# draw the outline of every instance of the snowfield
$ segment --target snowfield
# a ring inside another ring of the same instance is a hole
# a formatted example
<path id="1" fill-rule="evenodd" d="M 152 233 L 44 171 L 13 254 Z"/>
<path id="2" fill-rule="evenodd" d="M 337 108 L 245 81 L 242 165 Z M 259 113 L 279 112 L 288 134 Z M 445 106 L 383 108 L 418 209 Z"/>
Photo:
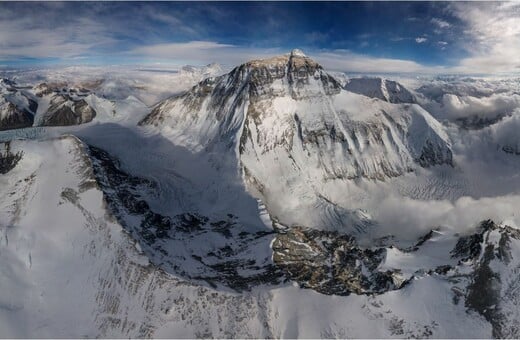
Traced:
<path id="1" fill-rule="evenodd" d="M 390 79 L 332 74 L 298 50 L 289 54 L 243 64 L 226 73 L 216 64 L 170 70 L 140 68 L 76 68 L 10 71 L 0 75 L 0 124 L 12 127 L 0 132 L 0 336 L 8 338 L 57 337 L 151 337 L 385 338 L 389 337 L 480 338 L 520 337 L 516 323 L 518 318 L 520 251 L 520 138 L 517 132 L 520 123 L 519 78 L 438 78 Z"/>

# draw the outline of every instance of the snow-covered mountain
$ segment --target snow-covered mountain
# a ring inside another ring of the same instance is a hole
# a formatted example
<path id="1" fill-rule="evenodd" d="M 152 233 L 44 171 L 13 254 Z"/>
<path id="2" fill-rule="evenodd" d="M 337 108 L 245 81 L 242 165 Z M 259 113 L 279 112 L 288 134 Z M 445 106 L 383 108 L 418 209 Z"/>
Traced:
<path id="1" fill-rule="evenodd" d="M 300 214 L 305 208 L 302 204 L 315 207 L 322 205 L 321 211 L 314 219 L 305 217 L 306 221 L 294 220 L 294 215 L 280 221 L 291 224 L 296 221 L 300 224 L 321 228 L 332 228 L 339 223 L 349 228 L 363 228 L 369 221 L 361 211 L 350 211 L 333 200 L 323 188 L 329 183 L 360 178 L 381 180 L 402 175 L 419 167 L 428 167 L 443 164 L 452 165 L 452 153 L 449 139 L 442 126 L 427 112 L 416 104 L 394 104 L 381 100 L 368 98 L 342 89 L 338 82 L 318 64 L 297 50 L 290 54 L 265 60 L 251 61 L 232 70 L 229 74 L 215 78 L 209 78 L 185 93 L 158 104 L 141 123 L 154 125 L 175 142 L 194 149 L 228 148 L 235 150 L 247 184 L 269 206 Z"/>
<path id="2" fill-rule="evenodd" d="M 33 117 L 37 104 L 21 92 L 16 89 L 14 82 L 10 81 L 7 79 L 0 79 L 0 130 L 4 130 L 32 126 L 33 122 Z"/>
<path id="3" fill-rule="evenodd" d="M 212 63 L 205 66 L 201 67 L 190 65 L 185 65 L 180 69 L 180 73 L 182 77 L 189 77 L 194 78 L 198 80 L 202 80 L 209 77 L 221 75 L 223 72 L 222 66 L 216 63 Z"/>
<path id="4" fill-rule="evenodd" d="M 439 85 L 439 80 L 394 81 L 344 77 L 341 83 L 298 49 L 290 54 L 246 63 L 221 76 L 185 69 L 195 75 L 164 73 L 151 86 L 143 86 L 142 70 L 115 75 L 60 73 L 41 81 L 2 81 L 2 98 L 35 118 L 30 127 L 0 132 L 0 337 L 165 337 L 368 338 L 409 337 L 462 338 L 519 337 L 518 320 L 520 244 L 518 208 L 520 201 L 518 115 L 513 101 L 505 102 L 512 110 L 501 119 L 474 130 L 445 119 L 438 102 L 418 89 Z M 167 93 L 178 93 L 150 108 L 142 98 L 161 98 Z M 50 120 L 78 123 L 91 120 L 80 125 L 44 124 Z M 160 84 L 177 84 L 167 89 L 155 89 Z M 194 85 L 203 74 L 210 76 Z"/>
<path id="5" fill-rule="evenodd" d="M 183 67 L 180 72 L 170 73 L 161 69 L 125 70 L 133 77 L 100 73 L 97 69 L 85 71 L 87 75 L 78 72 L 78 68 L 67 69 L 62 73 L 56 70 L 49 74 L 47 70 L 37 71 L 25 71 L 15 77 L 18 81 L 0 78 L 0 130 L 6 130 L 36 126 L 54 126 L 77 125 L 91 122 L 122 121 L 138 121 L 147 113 L 149 105 L 155 104 L 158 100 L 185 89 L 208 77 L 218 75 L 223 72 L 220 65 L 214 63 L 202 67 L 188 66 Z"/>
<path id="6" fill-rule="evenodd" d="M 392 103 L 415 103 L 416 101 L 414 95 L 402 85 L 394 81 L 382 78 L 350 78 L 343 87 L 348 91 L 364 95 L 373 98 L 377 98 Z"/>

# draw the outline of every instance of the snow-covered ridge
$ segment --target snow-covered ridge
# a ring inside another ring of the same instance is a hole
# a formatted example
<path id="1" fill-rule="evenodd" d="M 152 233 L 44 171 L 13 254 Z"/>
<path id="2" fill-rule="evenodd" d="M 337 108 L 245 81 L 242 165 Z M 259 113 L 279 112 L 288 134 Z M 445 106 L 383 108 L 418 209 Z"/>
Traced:
<path id="1" fill-rule="evenodd" d="M 181 75 L 186 77 L 190 77 L 199 80 L 210 77 L 215 76 L 221 75 L 223 72 L 222 66 L 216 63 L 212 63 L 202 67 L 187 65 L 183 66 L 180 70 Z"/>
<path id="2" fill-rule="evenodd" d="M 351 78 L 346 81 L 344 88 L 348 91 L 364 95 L 369 97 L 376 98 L 392 103 L 415 103 L 416 101 L 414 95 L 402 85 L 394 81 L 382 78 Z"/>

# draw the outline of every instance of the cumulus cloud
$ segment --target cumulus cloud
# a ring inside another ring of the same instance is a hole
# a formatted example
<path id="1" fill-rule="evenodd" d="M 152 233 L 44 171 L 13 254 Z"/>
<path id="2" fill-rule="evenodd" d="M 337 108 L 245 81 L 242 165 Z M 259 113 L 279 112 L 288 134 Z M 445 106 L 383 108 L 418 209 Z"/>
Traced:
<path id="1" fill-rule="evenodd" d="M 442 99 L 442 103 L 443 109 L 447 116 L 454 119 L 476 116 L 487 118 L 494 118 L 503 115 L 510 114 L 515 110 L 520 107 L 520 95 L 512 94 L 494 94 L 488 97 L 483 97 L 481 98 L 469 96 L 460 96 L 452 94 L 445 94 Z"/>
<path id="2" fill-rule="evenodd" d="M 398 231 L 398 237 L 407 240 L 413 241 L 431 229 L 439 227 L 448 227 L 462 233 L 474 230 L 478 223 L 484 220 L 491 219 L 498 223 L 504 222 L 515 227 L 520 227 L 520 216 L 517 211 L 520 204 L 520 196 L 515 194 L 496 197 L 485 197 L 477 199 L 466 196 L 460 198 L 453 202 L 446 200 L 435 200 L 421 201 L 399 196 L 390 196 L 379 203 L 373 217 L 379 222 L 379 233 L 383 236 L 386 231 Z"/>
<path id="3" fill-rule="evenodd" d="M 423 37 L 419 37 L 415 38 L 416 43 L 420 44 L 426 42 L 427 40 L 427 38 Z"/>
<path id="4" fill-rule="evenodd" d="M 490 127 L 491 132 L 493 140 L 506 152 L 512 153 L 520 155 L 520 108 L 517 108 L 511 116 L 505 118 L 496 124 Z"/>

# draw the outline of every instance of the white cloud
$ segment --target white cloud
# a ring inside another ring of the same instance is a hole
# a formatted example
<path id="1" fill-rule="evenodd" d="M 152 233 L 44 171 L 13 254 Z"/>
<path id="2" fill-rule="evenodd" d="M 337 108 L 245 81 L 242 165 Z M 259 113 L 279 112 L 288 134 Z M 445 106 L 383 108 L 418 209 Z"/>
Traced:
<path id="1" fill-rule="evenodd" d="M 49 17 L 50 22 L 58 19 L 58 23 L 33 20 L 33 16 L 19 16 L 16 12 L 4 8 L 0 14 L 0 58 L 6 59 L 19 57 L 42 58 L 68 58 L 85 54 L 92 48 L 111 44 L 115 41 L 103 26 L 94 20 L 84 17 L 80 17 L 69 23 L 59 22 L 59 18 Z"/>
<path id="2" fill-rule="evenodd" d="M 517 132 L 520 131 L 520 107 L 510 116 L 505 118 L 501 121 L 494 125 L 490 127 L 493 138 L 501 147 L 505 147 L 514 152 L 520 152 L 520 134 Z"/>
<path id="3" fill-rule="evenodd" d="M 445 50 L 447 45 L 448 45 L 448 42 L 442 41 L 437 41 L 437 45 L 439 45 L 441 50 Z"/>
<path id="4" fill-rule="evenodd" d="M 519 107 L 520 109 L 520 95 L 512 94 L 494 94 L 488 97 L 479 98 L 471 96 L 459 96 L 451 94 L 445 94 L 442 99 L 443 111 L 450 118 L 463 118 L 473 116 L 478 116 L 488 118 L 494 118 L 500 115 L 509 114 Z"/>
<path id="5" fill-rule="evenodd" d="M 379 58 L 358 54 L 345 50 L 337 50 L 335 51 L 328 51 L 318 52 L 311 55 L 312 57 L 327 69 L 339 71 L 357 72 L 364 73 L 433 73 L 441 69 L 434 67 L 428 67 L 420 64 L 414 61 L 409 60 L 386 58 Z"/>
<path id="6" fill-rule="evenodd" d="M 456 72 L 467 73 L 499 73 L 520 72 L 520 2 L 500 3 L 484 3 L 472 2 L 470 3 L 451 3 L 450 7 L 454 15 L 464 22 L 467 26 L 465 31 L 468 37 L 464 47 L 471 55 L 461 60 L 458 66 L 452 69 Z"/>
<path id="7" fill-rule="evenodd" d="M 444 20 L 437 18 L 433 18 L 432 17 L 431 22 L 440 28 L 443 29 L 451 27 L 451 24 Z"/>
<path id="8" fill-rule="evenodd" d="M 151 45 L 137 48 L 130 52 L 131 54 L 145 56 L 152 58 L 161 58 L 167 60 L 182 60 L 202 64 L 216 62 L 226 65 L 233 66 L 254 59 L 265 58 L 290 52 L 279 48 L 267 49 L 249 48 L 207 41 L 194 41 L 186 43 L 176 43 Z M 368 73 L 433 73 L 443 70 L 438 67 L 428 67 L 413 61 L 409 60 L 386 58 L 380 58 L 354 53 L 348 50 L 322 50 L 318 51 L 307 51 L 309 56 L 317 61 L 327 70 Z"/>
<path id="9" fill-rule="evenodd" d="M 215 42 L 209 41 L 192 41 L 183 43 L 172 43 L 149 45 L 136 48 L 129 52 L 129 54 L 148 57 L 155 59 L 163 59 L 166 61 L 184 61 L 197 64 L 204 64 L 212 62 L 217 62 L 221 64 L 232 66 L 243 63 L 249 60 L 269 57 L 288 52 L 277 49 L 264 49 L 243 47 Z"/>
<path id="10" fill-rule="evenodd" d="M 499 223 L 506 221 L 516 227 L 520 226 L 520 217 L 518 213 L 518 207 L 520 203 L 520 196 L 512 194 L 495 197 L 484 197 L 477 199 L 469 197 L 462 197 L 453 202 L 446 200 L 432 200 L 422 201 L 399 196 L 390 196 L 378 203 L 374 216 L 379 223 L 381 233 L 398 230 L 398 237 L 413 240 L 427 231 L 437 227 L 449 227 L 461 232 L 467 232 L 473 230 L 480 221 L 491 219 Z"/>
<path id="11" fill-rule="evenodd" d="M 147 7 L 142 9 L 142 16 L 167 25 L 173 30 L 193 37 L 190 42 L 153 44 L 161 39 L 164 32 L 147 24 L 147 21 L 132 13 L 136 17 L 134 22 L 128 23 L 128 15 L 102 16 L 106 9 L 103 4 L 88 4 L 88 13 L 75 16 L 58 3 L 49 3 L 26 7 L 20 5 L 2 8 L 0 15 L 0 61 L 21 58 L 73 58 L 98 55 L 109 52 L 111 56 L 140 56 L 197 63 L 216 61 L 228 65 L 235 65 L 250 59 L 261 58 L 287 52 L 279 48 L 263 49 L 244 46 L 240 47 L 204 40 L 205 33 L 203 28 L 197 28 L 185 22 L 180 15 L 159 13 Z M 338 70 L 361 72 L 411 72 L 432 73 L 436 72 L 471 73 L 520 72 L 520 3 L 462 3 L 457 2 L 448 4 L 448 10 L 464 24 L 464 33 L 456 40 L 438 41 L 431 45 L 444 49 L 448 46 L 461 47 L 468 52 L 468 56 L 463 58 L 450 67 L 427 67 L 414 61 L 390 58 L 380 58 L 336 50 L 309 52 L 326 67 Z M 455 24 L 439 18 L 432 18 L 431 22 L 437 30 L 444 32 L 449 28 L 455 28 Z M 434 38 L 423 35 L 414 38 L 393 37 L 392 41 L 410 40 L 422 45 Z M 308 42 L 316 42 L 327 38 L 326 34 L 311 32 L 303 37 Z M 362 40 L 369 37 L 368 33 L 357 36 L 362 47 L 368 44 Z M 131 38 L 133 45 L 123 44 L 121 36 Z M 137 48 L 132 47 L 140 43 L 145 44 Z M 144 37 L 148 39 L 144 42 L 139 42 Z M 405 20 L 417 20 L 417 18 L 409 18 Z"/>

